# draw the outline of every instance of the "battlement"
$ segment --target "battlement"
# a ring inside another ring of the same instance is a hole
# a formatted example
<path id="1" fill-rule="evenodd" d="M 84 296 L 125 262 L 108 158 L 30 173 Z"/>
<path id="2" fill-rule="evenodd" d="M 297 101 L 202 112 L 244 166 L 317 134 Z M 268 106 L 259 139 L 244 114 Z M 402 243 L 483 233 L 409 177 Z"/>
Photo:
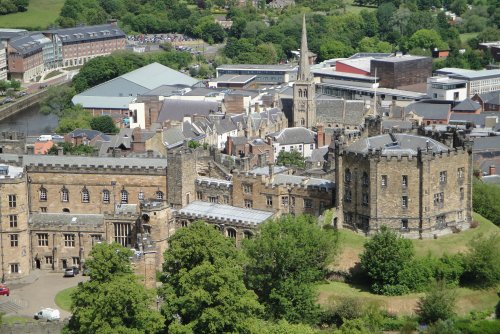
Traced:
<path id="1" fill-rule="evenodd" d="M 224 188 L 230 188 L 234 185 L 232 181 L 203 177 L 198 177 L 196 180 L 196 184 L 199 186 L 211 187 Z"/>

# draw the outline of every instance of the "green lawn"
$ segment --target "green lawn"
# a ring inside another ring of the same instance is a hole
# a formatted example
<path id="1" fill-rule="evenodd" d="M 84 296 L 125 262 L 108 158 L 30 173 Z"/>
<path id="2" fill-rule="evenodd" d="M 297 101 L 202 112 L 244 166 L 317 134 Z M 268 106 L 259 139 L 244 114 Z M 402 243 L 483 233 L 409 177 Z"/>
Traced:
<path id="1" fill-rule="evenodd" d="M 58 306 L 59 307 L 64 310 L 69 311 L 71 310 L 71 293 L 76 290 L 77 287 L 72 287 L 67 289 L 66 289 L 59 292 L 55 297 L 55 302 Z"/>
<path id="2" fill-rule="evenodd" d="M 24 323 L 30 322 L 34 322 L 34 319 L 28 317 L 18 316 L 3 316 L 2 319 L 2 323 L 5 324 Z"/>
<path id="3" fill-rule="evenodd" d="M 479 34 L 475 32 L 471 33 L 464 33 L 460 34 L 460 38 L 461 42 L 465 43 L 466 42 L 470 39 L 475 37 Z"/>
<path id="4" fill-rule="evenodd" d="M 437 239 L 412 240 L 416 251 L 417 256 L 426 256 L 429 252 L 433 255 L 439 257 L 445 252 L 450 254 L 465 251 L 469 241 L 480 234 L 487 234 L 496 231 L 500 231 L 500 229 L 491 222 L 478 214 L 474 213 L 472 218 L 479 222 L 479 226 L 459 233 L 442 236 Z M 363 250 L 363 245 L 367 238 L 361 235 L 346 229 L 340 230 L 341 251 L 340 257 L 334 267 L 343 270 L 347 270 L 352 267 L 355 263 L 359 261 L 359 255 Z"/>
<path id="5" fill-rule="evenodd" d="M 328 305 L 334 300 L 344 297 L 359 298 L 364 303 L 376 303 L 388 310 L 391 314 L 402 315 L 408 315 L 413 314 L 418 300 L 424 293 L 416 293 L 400 296 L 384 296 L 372 294 L 362 287 L 357 287 L 341 282 L 329 282 L 331 283 L 318 285 L 318 289 L 319 295 L 318 300 L 321 305 Z M 472 311 L 481 311 L 489 309 L 493 311 L 494 307 L 498 301 L 498 298 L 495 289 L 487 290 L 474 290 L 467 288 L 457 288 L 455 291 L 457 298 L 457 312 L 462 315 L 467 314 Z"/>
<path id="6" fill-rule="evenodd" d="M 64 3 L 64 0 L 30 0 L 27 12 L 16 13 L 0 16 L 0 27 L 5 28 L 12 28 L 39 29 L 45 29 L 56 20 Z"/>

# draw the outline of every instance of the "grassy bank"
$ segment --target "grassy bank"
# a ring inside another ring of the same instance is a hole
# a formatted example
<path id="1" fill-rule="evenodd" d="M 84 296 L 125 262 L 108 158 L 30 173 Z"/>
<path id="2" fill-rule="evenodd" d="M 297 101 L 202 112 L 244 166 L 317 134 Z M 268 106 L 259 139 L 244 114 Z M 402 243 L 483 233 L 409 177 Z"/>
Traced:
<path id="1" fill-rule="evenodd" d="M 0 16 L 0 27 L 5 28 L 23 28 L 32 30 L 45 29 L 56 20 L 64 3 L 64 0 L 30 0 L 27 12 L 16 13 Z"/>
<path id="2" fill-rule="evenodd" d="M 72 292 L 76 290 L 77 287 L 71 287 L 66 289 L 59 292 L 55 297 L 55 302 L 58 307 L 64 310 L 69 311 L 71 310 L 71 296 Z"/>

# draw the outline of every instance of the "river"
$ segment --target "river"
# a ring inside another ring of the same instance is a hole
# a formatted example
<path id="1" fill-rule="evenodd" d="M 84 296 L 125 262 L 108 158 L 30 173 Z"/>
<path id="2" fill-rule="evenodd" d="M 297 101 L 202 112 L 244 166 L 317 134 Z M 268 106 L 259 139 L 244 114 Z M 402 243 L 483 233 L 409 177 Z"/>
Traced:
<path id="1" fill-rule="evenodd" d="M 0 131 L 16 131 L 25 133 L 29 136 L 37 136 L 41 134 L 52 134 L 57 126 L 58 124 L 58 118 L 54 115 L 44 115 L 39 112 L 39 105 L 36 104 L 0 122 Z"/>

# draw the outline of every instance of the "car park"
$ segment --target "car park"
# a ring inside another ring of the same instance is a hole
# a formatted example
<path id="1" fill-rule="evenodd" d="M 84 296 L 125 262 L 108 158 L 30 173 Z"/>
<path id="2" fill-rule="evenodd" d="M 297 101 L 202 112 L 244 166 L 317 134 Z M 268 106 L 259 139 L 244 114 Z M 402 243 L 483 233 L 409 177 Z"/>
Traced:
<path id="1" fill-rule="evenodd" d="M 2 284 L 0 284 L 0 295 L 4 295 L 9 296 L 10 294 L 10 290 L 6 285 Z"/>
<path id="2" fill-rule="evenodd" d="M 34 319 L 37 320 L 56 321 L 60 320 L 60 311 L 56 309 L 47 308 L 43 308 L 38 312 L 34 314 Z"/>

